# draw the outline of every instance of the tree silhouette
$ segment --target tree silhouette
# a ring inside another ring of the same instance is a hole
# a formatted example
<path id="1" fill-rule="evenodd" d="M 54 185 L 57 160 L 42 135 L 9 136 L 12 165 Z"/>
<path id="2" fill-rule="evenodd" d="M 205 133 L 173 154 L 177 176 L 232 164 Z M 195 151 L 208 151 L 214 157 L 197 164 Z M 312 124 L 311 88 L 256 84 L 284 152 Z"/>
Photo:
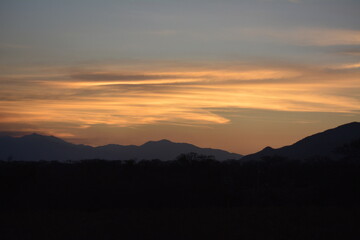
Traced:
<path id="1" fill-rule="evenodd" d="M 316 158 L 305 161 L 296 161 L 279 157 L 267 157 L 257 161 L 230 161 L 218 162 L 211 157 L 192 153 L 180 155 L 175 161 L 105 161 L 97 159 L 63 163 L 57 162 L 40 162 L 0 161 L 0 212 L 0 233 L 4 239 L 97 239 L 107 236 L 124 239 L 134 239 L 134 233 L 140 239 L 198 239 L 202 238 L 229 239 L 249 238 L 258 239 L 277 239 L 283 235 L 293 239 L 305 239 L 320 229 L 316 239 L 334 239 L 333 236 L 338 236 L 335 231 L 339 231 L 348 239 L 352 239 L 352 230 L 357 228 L 353 219 L 359 214 L 360 190 L 360 160 L 352 155 L 352 160 L 347 162 L 348 154 L 340 162 Z M 345 153 L 357 151 L 358 141 L 345 147 Z M 318 224 L 326 222 L 326 228 Z"/>

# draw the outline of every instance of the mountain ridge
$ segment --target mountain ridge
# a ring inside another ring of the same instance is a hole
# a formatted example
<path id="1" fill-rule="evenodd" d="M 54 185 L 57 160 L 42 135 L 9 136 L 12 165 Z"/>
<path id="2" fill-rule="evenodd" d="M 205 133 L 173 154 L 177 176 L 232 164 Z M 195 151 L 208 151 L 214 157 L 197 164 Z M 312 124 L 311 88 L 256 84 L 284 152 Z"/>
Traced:
<path id="1" fill-rule="evenodd" d="M 360 122 L 351 122 L 306 137 L 290 145 L 275 149 L 269 146 L 258 152 L 244 156 L 219 149 L 207 148 L 201 148 L 192 144 L 186 143 L 176 143 L 166 139 L 148 141 L 141 145 L 126 145 L 110 144 L 94 147 L 87 145 L 70 143 L 60 138 L 53 136 L 47 136 L 34 133 L 20 137 L 0 136 L 0 159 L 7 159 L 31 161 L 46 160 L 56 160 L 60 161 L 90 159 L 120 160 L 139 159 L 137 160 L 148 159 L 172 160 L 181 154 L 185 154 L 191 152 L 214 157 L 219 160 L 233 159 L 252 160 L 260 159 L 266 156 L 280 156 L 291 159 L 307 159 L 317 157 L 324 157 L 332 159 L 338 159 L 342 157 L 337 150 L 346 144 L 350 144 L 354 141 L 360 141 Z"/>
<path id="2" fill-rule="evenodd" d="M 241 160 L 257 160 L 262 158 L 266 156 L 279 156 L 291 159 L 305 159 L 317 157 L 326 157 L 332 159 L 338 159 L 342 157 L 336 150 L 346 144 L 349 144 L 353 141 L 360 139 L 360 122 L 349 122 L 351 123 L 344 124 L 306 137 L 294 143 L 294 144 L 275 149 L 267 147 L 260 151 L 255 153 L 244 156 Z"/>
<path id="3" fill-rule="evenodd" d="M 19 137 L 15 137 L 5 136 L 0 138 L 0 159 L 8 159 L 29 161 L 46 160 L 55 160 L 60 161 L 90 159 L 121 160 L 137 159 L 140 160 L 145 159 L 149 160 L 153 159 L 168 160 L 172 160 L 181 154 L 192 152 L 204 155 L 210 155 L 219 160 L 234 159 L 240 159 L 242 155 L 225 151 L 220 149 L 205 148 L 201 148 L 191 144 L 185 143 L 176 143 L 166 139 L 155 141 L 148 141 L 141 145 L 126 145 L 110 144 L 94 147 L 87 145 L 70 143 L 58 137 L 42 135 L 35 133 Z"/>

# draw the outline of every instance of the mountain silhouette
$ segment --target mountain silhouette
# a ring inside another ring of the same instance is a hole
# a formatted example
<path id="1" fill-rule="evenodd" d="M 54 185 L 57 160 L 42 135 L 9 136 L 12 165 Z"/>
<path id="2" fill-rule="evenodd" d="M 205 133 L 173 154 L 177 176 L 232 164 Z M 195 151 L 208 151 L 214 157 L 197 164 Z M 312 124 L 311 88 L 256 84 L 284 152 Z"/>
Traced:
<path id="1" fill-rule="evenodd" d="M 175 143 L 168 140 L 150 141 L 140 146 L 130 145 L 126 146 L 113 144 L 103 146 L 95 147 L 79 144 L 73 144 L 53 136 L 45 136 L 34 133 L 34 134 L 24 136 L 19 138 L 6 136 L 0 138 L 0 160 L 17 160 L 26 161 L 51 160 L 64 161 L 71 160 L 94 159 L 119 160 L 126 160 L 133 159 L 140 160 L 145 159 L 149 160 L 153 159 L 168 160 L 172 160 L 181 154 L 193 152 L 203 155 L 212 156 L 217 160 L 238 159 L 243 155 L 228 152 L 223 150 L 207 148 L 201 148 L 191 144 L 185 143 Z"/>
<path id="2" fill-rule="evenodd" d="M 342 157 L 341 153 L 338 150 L 345 145 L 350 144 L 356 141 L 360 140 L 360 122 L 353 122 L 351 123 L 345 124 L 329 130 L 309 136 L 297 142 L 292 145 L 283 147 L 276 149 L 270 148 L 272 147 L 267 147 L 260 151 L 256 153 L 244 156 L 241 160 L 253 160 L 260 159 L 266 156 L 280 156 L 285 157 L 291 159 L 305 159 L 317 157 L 323 158 L 324 157 L 332 159 L 338 159 Z"/>

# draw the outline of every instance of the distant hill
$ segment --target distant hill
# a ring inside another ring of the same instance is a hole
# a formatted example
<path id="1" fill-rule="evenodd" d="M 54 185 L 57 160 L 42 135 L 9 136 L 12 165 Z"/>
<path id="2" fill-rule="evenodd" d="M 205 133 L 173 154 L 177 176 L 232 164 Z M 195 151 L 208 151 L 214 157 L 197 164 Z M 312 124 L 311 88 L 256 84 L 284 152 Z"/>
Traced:
<path id="1" fill-rule="evenodd" d="M 353 122 L 347 124 L 336 127 L 336 128 L 327 130 L 323 132 L 312 135 L 301 140 L 297 142 L 292 145 L 276 149 L 270 148 L 272 147 L 267 147 L 260 151 L 256 153 L 244 156 L 241 160 L 253 160 L 260 159 L 265 156 L 280 156 L 285 157 L 291 159 L 304 159 L 316 157 L 327 157 L 333 159 L 337 159 L 342 156 L 339 151 L 344 145 L 348 145 L 360 140 L 360 122 Z"/>
<path id="2" fill-rule="evenodd" d="M 95 147 L 73 144 L 53 136 L 43 136 L 36 133 L 17 138 L 8 136 L 0 137 L 0 160 L 20 160 L 27 161 L 50 160 L 56 160 L 60 161 L 88 159 L 123 160 L 135 159 L 140 160 L 145 159 L 149 160 L 153 159 L 168 160 L 172 160 L 181 154 L 185 154 L 190 152 L 194 152 L 200 154 L 214 156 L 217 160 L 238 159 L 242 157 L 242 155 L 227 152 L 223 150 L 207 148 L 202 148 L 186 143 L 175 143 L 168 140 L 150 141 L 140 146 L 131 145 L 127 146 L 112 144 L 103 146 Z"/>

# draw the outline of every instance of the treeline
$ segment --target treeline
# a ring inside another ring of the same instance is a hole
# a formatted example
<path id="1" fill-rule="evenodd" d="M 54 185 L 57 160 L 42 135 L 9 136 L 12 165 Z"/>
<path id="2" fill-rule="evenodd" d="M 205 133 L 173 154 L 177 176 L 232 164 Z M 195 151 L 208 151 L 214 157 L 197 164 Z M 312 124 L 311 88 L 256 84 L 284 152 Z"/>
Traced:
<path id="1" fill-rule="evenodd" d="M 65 208 L 88 209 L 140 207 L 152 208 L 169 207 L 202 207 L 206 206 L 229 207 L 237 206 L 296 205 L 357 205 L 360 201 L 360 162 L 353 159 L 338 161 L 331 161 L 327 159 L 314 159 L 310 161 L 292 161 L 277 157 L 265 158 L 261 161 L 240 162 L 235 160 L 220 162 L 212 158 L 194 154 L 181 155 L 176 161 L 117 161 L 87 160 L 69 163 L 51 162 L 22 162 L 0 161 L 0 185 L 2 196 L 0 200 L 0 208 L 6 209 L 39 208 L 51 208 L 58 209 Z"/>
<path id="2" fill-rule="evenodd" d="M 310 161 L 296 161 L 275 157 L 246 162 L 232 160 L 220 162 L 210 157 L 192 153 L 179 156 L 175 161 L 118 161 L 86 160 L 78 162 L 28 162 L 0 161 L 0 239 L 180 239 L 359 239 L 357 233 L 360 210 L 360 161 L 355 157 L 348 157 L 340 161 L 332 161 L 328 159 L 314 159 Z"/>

